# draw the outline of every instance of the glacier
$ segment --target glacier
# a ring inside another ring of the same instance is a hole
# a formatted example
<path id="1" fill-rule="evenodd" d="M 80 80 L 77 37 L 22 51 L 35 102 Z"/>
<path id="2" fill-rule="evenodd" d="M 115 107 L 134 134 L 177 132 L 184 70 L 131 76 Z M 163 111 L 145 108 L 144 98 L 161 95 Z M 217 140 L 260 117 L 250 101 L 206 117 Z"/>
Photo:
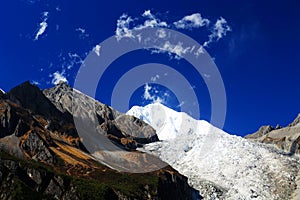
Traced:
<path id="1" fill-rule="evenodd" d="M 215 127 L 209 123 L 203 120 L 196 120 L 185 113 L 175 111 L 159 103 L 154 103 L 144 107 L 134 106 L 125 114 L 134 116 L 144 121 L 153 127 L 156 131 L 160 141 L 148 144 L 138 150 L 158 156 L 162 160 L 166 162 L 182 174 L 188 177 L 189 184 L 200 192 L 204 199 L 230 199 L 234 200 L 241 199 L 259 199 L 263 200 L 282 199 L 292 199 L 293 193 L 297 187 L 296 181 L 299 170 L 299 160 L 297 156 L 290 156 L 265 145 L 250 141 L 238 136 L 229 134 Z"/>

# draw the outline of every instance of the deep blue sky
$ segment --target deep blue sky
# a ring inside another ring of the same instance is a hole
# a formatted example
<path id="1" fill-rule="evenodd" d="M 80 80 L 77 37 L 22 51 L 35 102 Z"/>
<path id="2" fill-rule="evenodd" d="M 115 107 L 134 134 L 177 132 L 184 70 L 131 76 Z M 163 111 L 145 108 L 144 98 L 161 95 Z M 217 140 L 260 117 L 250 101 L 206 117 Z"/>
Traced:
<path id="1" fill-rule="evenodd" d="M 34 0 L 14 0 L 2 2 L 0 16 L 2 28 L 0 34 L 0 64 L 1 68 L 0 79 L 0 88 L 6 91 L 27 80 L 40 82 L 39 88 L 53 87 L 51 74 L 65 70 L 65 75 L 71 86 L 80 64 L 75 54 L 84 59 L 86 54 L 96 45 L 115 33 L 117 21 L 121 15 L 125 13 L 133 17 L 140 17 L 145 10 L 149 10 L 158 17 L 164 20 L 172 22 L 179 20 L 187 15 L 198 13 L 214 22 L 220 17 L 225 18 L 232 31 L 218 41 L 211 44 L 206 49 L 215 60 L 224 82 L 227 96 L 227 113 L 224 130 L 230 133 L 242 135 L 256 131 L 261 125 L 270 124 L 275 126 L 277 124 L 286 125 L 292 121 L 300 111 L 300 58 L 300 14 L 299 9 L 300 5 L 299 1 L 217 1 L 211 0 L 139 1 L 135 0 L 125 1 L 121 0 L 117 1 L 113 0 L 102 3 L 96 0 L 80 1 Z M 108 71 L 104 81 L 108 89 L 99 91 L 98 99 L 109 104 L 111 91 L 117 79 L 131 67 L 148 62 L 157 62 L 176 65 L 186 65 L 186 63 L 158 55 L 145 56 L 144 51 L 116 60 Z M 210 104 L 203 80 L 197 87 L 196 93 L 200 99 L 202 113 L 201 118 L 209 120 L 210 112 Z M 201 43 L 207 39 L 207 33 L 198 29 L 181 31 Z M 43 19 L 43 12 L 48 12 L 46 31 L 35 41 L 35 36 Z M 131 104 L 145 104 L 141 100 L 142 91 L 136 91 L 132 98 Z M 181 72 L 193 82 L 198 78 L 191 71 L 187 70 Z M 84 29 L 86 33 L 81 33 L 78 28 Z M 174 102 L 168 106 L 174 107 Z"/>

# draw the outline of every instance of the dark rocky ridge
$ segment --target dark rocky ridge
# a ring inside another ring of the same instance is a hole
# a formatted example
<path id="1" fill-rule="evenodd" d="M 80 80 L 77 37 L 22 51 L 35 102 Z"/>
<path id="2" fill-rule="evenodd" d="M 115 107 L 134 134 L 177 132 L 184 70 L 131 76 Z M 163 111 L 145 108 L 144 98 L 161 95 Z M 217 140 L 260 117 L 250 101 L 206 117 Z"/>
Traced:
<path id="1" fill-rule="evenodd" d="M 1 183 L 0 190 L 0 198 L 4 200 L 9 199 L 63 199 L 67 200 L 86 199 L 100 199 L 115 200 L 120 199 L 124 200 L 135 199 L 191 199 L 197 194 L 192 191 L 186 183 L 186 178 L 173 172 L 174 170 L 169 167 L 163 170 L 147 174 L 120 174 L 114 171 L 98 165 L 95 162 L 95 166 L 99 167 L 99 171 L 95 171 L 88 177 L 77 174 L 76 176 L 72 175 L 66 175 L 63 170 L 61 172 L 57 166 L 53 168 L 43 164 L 29 160 L 21 160 L 4 153 L 0 150 L 0 179 Z"/>
<path id="2" fill-rule="evenodd" d="M 76 90 L 75 90 L 65 83 L 61 83 L 56 86 L 52 88 L 44 90 L 43 92 L 48 99 L 55 105 L 57 109 L 64 113 L 68 113 L 81 121 L 86 122 L 92 127 L 96 126 L 96 129 L 104 130 L 104 134 L 108 134 L 120 139 L 125 138 L 132 140 L 136 143 L 136 147 L 140 143 L 144 144 L 156 141 L 158 140 L 155 130 L 144 122 L 134 117 L 125 115 L 104 104 L 100 103 Z M 125 148 L 129 148 L 128 146 Z"/>
<path id="3" fill-rule="evenodd" d="M 56 108 L 51 101 L 49 101 L 36 85 L 32 85 L 28 81 L 14 88 L 6 94 L 7 98 L 12 101 L 29 110 L 36 114 L 41 115 L 45 117 L 50 119 L 54 117 L 58 119 L 62 119 L 65 121 L 67 120 L 69 123 L 72 118 L 73 117 L 70 115 L 66 115 L 66 113 L 63 113 L 56 109 Z"/>
<path id="4" fill-rule="evenodd" d="M 15 88 L 6 94 L 2 94 L 0 98 L 0 183 L 0 199 L 109 199 L 192 199 L 199 194 L 187 184 L 187 179 L 169 166 L 153 172 L 140 174 L 121 173 L 95 161 L 82 144 L 73 123 L 72 114 L 81 116 L 71 108 L 68 94 L 72 89 L 65 84 L 61 84 L 49 90 L 41 91 L 27 82 Z M 127 117 L 107 106 L 90 99 L 90 101 L 96 104 L 97 118 L 99 118 L 99 131 L 107 137 L 112 136 L 119 145 L 131 151 L 138 145 L 156 140 L 148 136 L 153 129 L 142 122 L 131 117 Z M 84 100 L 89 97 L 77 92 L 78 97 Z M 145 132 L 146 137 L 139 138 L 138 132 Z M 87 109 L 88 107 L 83 106 L 79 109 Z M 35 100 L 39 104 L 35 106 Z M 140 154 L 144 156 L 148 154 Z"/>
<path id="5" fill-rule="evenodd" d="M 300 154 L 300 113 L 293 122 L 286 127 L 280 127 L 278 124 L 276 127 L 268 126 L 263 126 L 256 132 L 252 134 L 246 135 L 245 138 L 248 139 L 258 142 L 270 145 L 282 151 L 291 155 L 296 154 Z"/>

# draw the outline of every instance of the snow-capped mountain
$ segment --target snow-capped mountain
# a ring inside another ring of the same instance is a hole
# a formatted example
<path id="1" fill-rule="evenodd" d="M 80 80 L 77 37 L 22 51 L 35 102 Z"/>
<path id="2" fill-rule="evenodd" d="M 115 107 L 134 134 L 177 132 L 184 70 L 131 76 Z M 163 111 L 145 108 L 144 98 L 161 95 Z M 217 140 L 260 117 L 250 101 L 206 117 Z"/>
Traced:
<path id="1" fill-rule="evenodd" d="M 143 120 L 154 128 L 157 132 L 158 137 L 161 141 L 145 145 L 141 150 L 156 155 L 164 161 L 168 163 L 182 174 L 189 178 L 189 184 L 199 191 L 207 199 L 265 199 L 269 200 L 274 199 L 292 199 L 293 193 L 297 186 L 295 181 L 298 173 L 298 159 L 283 154 L 261 144 L 250 141 L 238 136 L 230 135 L 206 122 L 202 120 L 196 120 L 184 113 L 179 113 L 164 106 L 156 103 L 141 107 L 134 106 L 127 113 Z"/>
<path id="2" fill-rule="evenodd" d="M 4 94 L 5 94 L 5 91 L 4 90 L 0 88 L 0 92 Z"/>
<path id="3" fill-rule="evenodd" d="M 133 106 L 126 114 L 134 116 L 142 120 L 152 126 L 156 131 L 160 140 L 165 140 L 172 139 L 176 138 L 179 134 L 187 134 L 191 131 L 195 130 L 197 128 L 198 124 L 197 120 L 195 120 L 187 115 L 186 113 L 180 112 L 180 113 L 158 103 L 150 104 L 145 107 Z M 201 127 L 204 128 L 205 124 Z M 207 123 L 206 127 L 209 127 Z"/>

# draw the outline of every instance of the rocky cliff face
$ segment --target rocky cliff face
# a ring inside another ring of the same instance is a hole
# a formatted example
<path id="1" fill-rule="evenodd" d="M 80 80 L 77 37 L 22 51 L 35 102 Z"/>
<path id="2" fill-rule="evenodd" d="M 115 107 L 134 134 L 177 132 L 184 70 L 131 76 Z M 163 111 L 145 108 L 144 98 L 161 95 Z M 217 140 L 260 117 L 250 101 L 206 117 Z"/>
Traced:
<path id="1" fill-rule="evenodd" d="M 74 170 L 71 175 L 62 168 L 57 165 L 51 166 L 29 160 L 23 160 L 16 158 L 1 151 L 0 154 L 0 179 L 1 183 L 0 190 L 0 198 L 4 200 L 9 199 L 63 199 L 67 200 L 86 199 L 101 199 L 115 200 L 120 199 L 124 200 L 135 199 L 193 199 L 197 194 L 188 186 L 186 178 L 179 175 L 170 167 L 148 174 L 125 174 L 119 173 L 93 162 L 94 169 L 89 171 L 89 175 L 84 175 L 78 170 Z M 84 168 L 88 171 L 90 169 Z"/>
<path id="2" fill-rule="evenodd" d="M 132 117 L 127 117 L 111 108 L 75 91 L 76 100 L 81 102 L 75 109 L 72 105 L 72 88 L 65 84 L 60 84 L 53 88 L 41 91 L 36 87 L 27 82 L 5 94 L 1 92 L 0 99 L 0 179 L 1 184 L 0 189 L 1 199 L 120 199 L 194 199 L 198 193 L 187 184 L 187 179 L 172 168 L 168 166 L 154 172 L 138 174 L 133 174 L 116 171 L 96 161 L 82 143 L 74 123 L 73 116 L 82 118 L 89 117 L 80 115 L 83 109 L 90 109 L 92 104 L 96 107 L 97 133 L 102 134 L 121 148 L 129 152 L 133 151 L 138 146 L 157 140 L 155 132 L 150 126 Z M 146 154 L 141 153 L 144 157 L 148 158 Z"/>
<path id="3" fill-rule="evenodd" d="M 289 125 L 287 127 L 283 127 L 277 126 L 278 127 L 267 126 L 263 126 L 256 132 L 252 134 L 245 136 L 246 139 L 253 140 L 258 142 L 267 144 L 285 152 L 286 153 L 293 155 L 294 154 L 299 154 L 300 152 L 300 113 L 295 120 Z"/>
<path id="4" fill-rule="evenodd" d="M 46 97 L 55 105 L 57 109 L 64 113 L 68 113 L 70 115 L 83 122 L 88 122 L 93 124 L 89 126 L 97 126 L 98 129 L 103 130 L 102 133 L 109 135 L 120 143 L 121 139 L 131 139 L 136 144 L 132 147 L 136 147 L 139 143 L 144 144 L 159 140 L 158 139 L 155 130 L 150 126 L 138 119 L 123 114 L 106 105 L 99 102 L 91 98 L 72 88 L 65 83 L 60 83 L 56 87 L 44 90 L 43 92 Z M 125 145 L 125 148 L 130 149 L 131 147 Z"/>

